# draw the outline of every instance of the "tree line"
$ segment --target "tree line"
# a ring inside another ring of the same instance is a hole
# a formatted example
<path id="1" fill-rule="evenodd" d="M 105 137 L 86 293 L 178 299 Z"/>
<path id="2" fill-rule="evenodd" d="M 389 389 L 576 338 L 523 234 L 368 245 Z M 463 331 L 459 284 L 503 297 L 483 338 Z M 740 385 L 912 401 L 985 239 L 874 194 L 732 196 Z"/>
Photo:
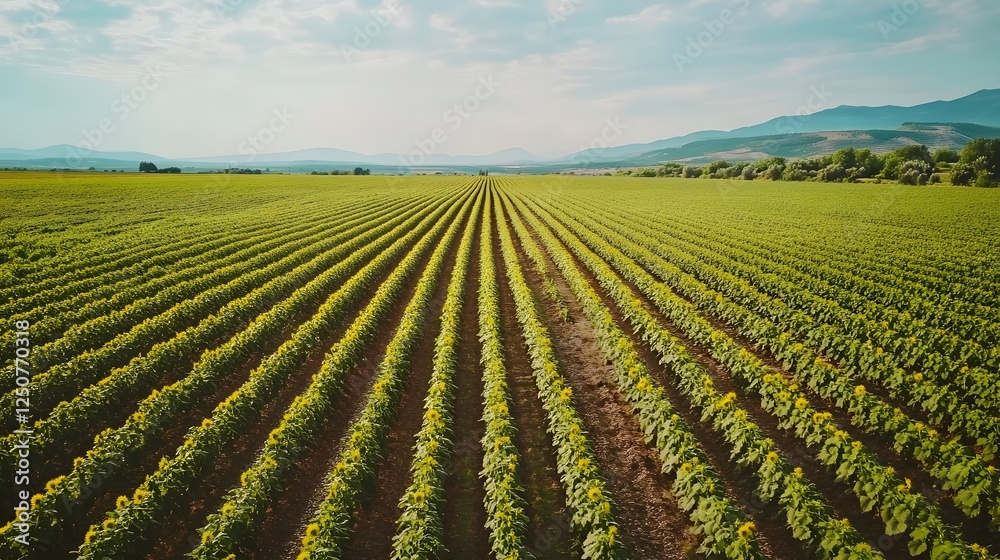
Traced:
<path id="1" fill-rule="evenodd" d="M 370 175 L 371 173 L 370 169 L 357 167 L 353 171 L 349 170 L 337 170 L 335 169 L 328 172 L 324 171 L 315 170 L 310 173 L 312 175 L 353 175 L 357 176 L 366 175 Z"/>
<path id="2" fill-rule="evenodd" d="M 1000 139 L 975 139 L 959 151 L 944 148 L 933 151 L 922 145 L 912 145 L 884 154 L 877 154 L 868 149 L 845 148 L 830 155 L 789 161 L 782 157 L 771 157 L 755 161 L 731 162 L 719 160 L 703 166 L 667 163 L 655 168 L 623 171 L 619 174 L 643 177 L 674 177 L 753 180 L 762 179 L 789 181 L 857 182 L 864 180 L 893 181 L 913 185 L 927 185 L 941 182 L 941 173 L 950 173 L 952 185 L 991 187 L 1000 187 Z"/>
<path id="3" fill-rule="evenodd" d="M 181 169 L 178 167 L 174 167 L 158 168 L 155 164 L 151 162 L 140 162 L 139 169 L 140 173 L 181 173 Z"/>

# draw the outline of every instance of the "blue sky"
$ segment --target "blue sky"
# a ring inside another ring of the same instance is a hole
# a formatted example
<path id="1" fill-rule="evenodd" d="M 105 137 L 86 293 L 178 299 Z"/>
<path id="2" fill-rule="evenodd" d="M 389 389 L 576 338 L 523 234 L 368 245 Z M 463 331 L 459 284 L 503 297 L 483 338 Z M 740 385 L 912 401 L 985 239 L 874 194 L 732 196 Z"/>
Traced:
<path id="1" fill-rule="evenodd" d="M 689 0 L 659 3 L 621 0 L 318 1 L 314 0 L 3 0 L 0 13 L 0 147 L 36 148 L 59 143 L 82 144 L 102 150 L 138 150 L 172 158 L 238 153 L 251 138 L 255 151 L 266 153 L 324 146 L 368 153 L 409 152 L 422 145 L 451 154 L 481 154 L 517 146 L 542 155 L 568 154 L 603 136 L 612 145 L 651 141 L 705 129 L 733 129 L 781 115 L 842 105 L 908 105 L 963 96 L 981 89 L 1000 87 L 1000 3 L 990 0 Z M 806 107 L 815 87 L 830 93 L 826 103 Z"/>

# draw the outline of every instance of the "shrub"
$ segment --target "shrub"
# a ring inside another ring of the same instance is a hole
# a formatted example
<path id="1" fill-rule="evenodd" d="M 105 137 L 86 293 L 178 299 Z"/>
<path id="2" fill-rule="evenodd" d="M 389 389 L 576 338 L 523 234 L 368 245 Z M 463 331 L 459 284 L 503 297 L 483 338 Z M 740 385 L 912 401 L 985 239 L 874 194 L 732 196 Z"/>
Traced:
<path id="1" fill-rule="evenodd" d="M 831 182 L 840 182 L 847 178 L 848 174 L 847 170 L 842 164 L 832 164 L 825 167 L 818 172 L 817 177 L 820 181 Z"/>
<path id="2" fill-rule="evenodd" d="M 947 148 L 942 148 L 935 151 L 932 156 L 935 164 L 940 164 L 944 163 L 946 164 L 959 162 L 959 153 L 953 149 Z"/>
<path id="3" fill-rule="evenodd" d="M 679 164 L 675 163 L 667 163 L 662 166 L 659 171 L 659 175 L 663 176 L 674 177 L 678 177 L 682 176 L 683 166 Z"/>
<path id="4" fill-rule="evenodd" d="M 755 163 L 755 171 L 758 173 L 766 173 L 769 168 L 776 166 L 784 168 L 787 162 L 785 158 L 781 157 L 773 157 L 759 160 Z"/>
<path id="5" fill-rule="evenodd" d="M 972 165 L 979 171 L 986 171 L 995 176 L 1000 175 L 1000 139 L 975 139 L 965 146 L 962 151 L 960 159 L 961 163 Z"/>
<path id="6" fill-rule="evenodd" d="M 914 159 L 903 162 L 898 169 L 900 183 L 910 185 L 925 185 L 929 182 L 931 174 L 933 173 L 933 168 L 930 164 L 923 160 Z"/>
<path id="7" fill-rule="evenodd" d="M 709 164 L 707 167 L 707 172 L 713 176 L 723 169 L 730 167 L 730 164 L 724 160 L 719 160 Z"/>
<path id="8" fill-rule="evenodd" d="M 809 173 L 797 166 L 789 166 L 783 173 L 782 180 L 789 181 L 805 181 L 810 178 Z"/>
<path id="9" fill-rule="evenodd" d="M 696 178 L 701 177 L 703 173 L 703 169 L 699 167 L 691 166 L 685 166 L 683 169 L 682 174 L 684 178 Z"/>
<path id="10" fill-rule="evenodd" d="M 953 185 L 966 186 L 972 184 L 977 178 L 977 173 L 975 169 L 972 165 L 963 163 L 956 163 L 951 170 L 951 181 Z"/>
<path id="11" fill-rule="evenodd" d="M 980 171 L 977 175 L 974 186 L 984 188 L 993 188 L 1000 187 L 1000 180 L 993 174 L 986 171 Z"/>

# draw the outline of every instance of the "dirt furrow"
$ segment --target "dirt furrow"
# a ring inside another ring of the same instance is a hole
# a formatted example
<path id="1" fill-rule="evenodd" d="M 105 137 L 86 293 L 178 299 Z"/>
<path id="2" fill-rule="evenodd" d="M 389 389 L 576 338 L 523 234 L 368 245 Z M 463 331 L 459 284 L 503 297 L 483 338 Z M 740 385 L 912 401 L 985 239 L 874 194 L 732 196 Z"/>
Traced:
<path id="1" fill-rule="evenodd" d="M 570 560 L 576 557 L 569 523 L 572 516 L 571 510 L 567 507 L 556 464 L 552 439 L 546 429 L 547 421 L 546 413 L 538 396 L 531 364 L 516 317 L 516 308 L 510 288 L 506 280 L 506 266 L 500 255 L 499 234 L 494 220 L 493 249 L 497 270 L 499 301 L 506 366 L 511 397 L 510 413 L 517 430 L 515 443 L 521 457 L 519 472 L 527 506 L 525 512 L 529 520 L 527 531 L 529 548 L 536 557 L 554 560 Z"/>
<path id="2" fill-rule="evenodd" d="M 672 480 L 661 471 L 658 454 L 645 441 L 641 427 L 614 383 L 614 371 L 598 345 L 596 329 L 585 318 L 582 308 L 556 269 L 549 261 L 550 275 L 562 293 L 574 322 L 565 323 L 547 307 L 543 307 L 543 312 L 567 381 L 573 391 L 574 401 L 586 427 L 616 506 L 615 516 L 621 527 L 621 538 L 633 559 L 694 558 L 699 541 L 686 514 L 680 509 L 671 490 Z M 537 272 L 528 266 L 525 276 L 533 290 L 539 294 L 543 282 Z M 518 244 L 519 259 L 524 263 L 526 257 Z"/>
<path id="3" fill-rule="evenodd" d="M 664 388 L 671 403 L 690 428 L 708 457 L 711 465 L 725 482 L 729 498 L 739 505 L 756 522 L 758 535 L 762 548 L 769 558 L 791 560 L 807 556 L 808 552 L 800 541 L 795 540 L 787 529 L 784 511 L 776 501 L 765 503 L 756 494 L 757 483 L 752 472 L 737 464 L 730 456 L 730 445 L 709 426 L 702 422 L 698 411 L 691 408 L 689 399 L 679 391 L 672 373 L 660 363 L 660 358 L 641 337 L 634 333 L 632 325 L 622 316 L 618 308 L 594 276 L 575 255 L 566 249 L 574 263 L 598 295 L 613 317 L 618 328 L 627 333 L 648 369 Z M 647 302 L 643 302 L 646 309 L 654 314 L 662 323 L 666 320 Z M 638 289 L 626 283 L 639 296 Z"/>
<path id="4" fill-rule="evenodd" d="M 411 482 L 410 469 L 416 436 L 422 426 L 424 401 L 433 369 L 434 344 L 441 327 L 440 318 L 459 243 L 457 238 L 449 251 L 425 320 L 420 339 L 416 344 L 410 361 L 410 373 L 406 381 L 406 387 L 397 406 L 395 422 L 386 440 L 384 457 L 376 468 L 374 479 L 360 500 L 361 505 L 354 515 L 354 528 L 345 547 L 344 558 L 361 560 L 391 557 L 392 539 L 396 531 L 396 522 L 401 511 L 397 505 Z"/>
<path id="5" fill-rule="evenodd" d="M 793 433 L 779 428 L 777 419 L 761 407 L 759 398 L 746 392 L 741 384 L 735 381 L 728 370 L 711 355 L 710 351 L 688 337 L 659 312 L 657 308 L 630 283 L 623 280 L 642 300 L 645 308 L 657 318 L 659 323 L 678 339 L 701 366 L 710 373 L 718 390 L 723 393 L 732 392 L 737 394 L 739 403 L 767 436 L 774 440 L 778 448 L 793 466 L 802 468 L 805 474 L 817 487 L 837 513 L 848 519 L 871 544 L 882 551 L 886 558 L 909 558 L 905 543 L 897 543 L 895 538 L 884 536 L 883 525 L 875 514 L 862 512 L 856 498 L 835 480 L 835 476 L 816 460 L 814 454 Z M 672 379 L 665 375 L 661 382 L 671 390 L 671 399 L 677 391 Z M 769 517 L 782 525 L 782 531 L 786 532 L 781 512 L 774 511 Z M 774 535 L 768 540 L 777 544 L 787 539 L 779 535 Z M 697 432 L 698 440 L 704 443 L 710 440 L 710 436 Z M 770 531 L 767 523 L 758 523 L 758 528 Z M 755 507 L 764 506 L 757 499 Z M 792 543 L 788 543 L 787 550 L 792 551 Z M 727 480 L 740 480 L 726 475 Z M 661 367 L 653 370 L 666 373 Z M 692 426 L 700 423 L 696 418 Z"/>
<path id="6" fill-rule="evenodd" d="M 443 540 L 448 557 L 457 560 L 472 558 L 488 558 L 490 549 L 486 528 L 485 493 L 483 482 L 478 476 L 483 464 L 483 452 L 481 440 L 485 433 L 483 422 L 483 382 L 480 364 L 481 348 L 478 338 L 478 298 L 480 265 L 479 259 L 481 236 L 476 236 L 472 250 L 458 343 L 458 359 L 454 382 L 455 386 L 453 445 L 444 492 L 445 501 L 442 512 L 444 531 Z"/>
<path id="7" fill-rule="evenodd" d="M 238 556 L 252 560 L 293 558 L 299 550 L 305 527 L 323 499 L 326 477 L 335 464 L 342 447 L 341 443 L 354 419 L 360 414 L 378 371 L 379 365 L 402 317 L 406 306 L 416 289 L 417 281 L 416 275 L 394 304 L 364 355 L 349 376 L 341 398 L 340 410 L 327 417 L 313 446 L 286 472 L 284 488 L 271 500 L 271 505 L 258 527 L 258 540 L 246 542 L 240 549 Z M 430 257 L 430 252 L 421 261 L 419 271 L 423 269 Z"/>
<path id="8" fill-rule="evenodd" d="M 815 454 L 790 433 L 777 428 L 777 421 L 759 406 L 759 397 L 744 394 L 742 384 L 733 380 L 723 366 L 713 359 L 707 349 L 689 339 L 667 319 L 660 312 L 648 298 L 640 296 L 644 306 L 669 330 L 684 342 L 686 348 L 719 379 L 724 377 L 724 384 L 716 384 L 723 393 L 734 389 L 762 429 L 786 451 L 795 451 L 789 455 L 795 466 L 801 466 L 809 472 L 805 465 L 812 464 L 822 470 L 822 476 L 811 476 L 823 494 L 836 498 L 830 502 L 853 522 L 857 521 L 864 525 L 866 530 L 862 532 L 873 546 L 878 548 L 891 557 L 890 551 L 905 545 L 905 537 L 891 537 L 880 533 L 876 528 L 883 527 L 876 515 L 862 513 L 852 493 L 843 493 L 833 475 L 827 474 L 824 467 L 814 460 Z M 893 440 L 887 436 L 867 433 L 852 426 L 849 413 L 835 406 L 808 387 L 803 386 L 811 405 L 821 412 L 829 412 L 837 423 L 874 453 L 881 463 L 893 467 L 899 476 L 911 479 L 917 491 L 941 506 L 943 519 L 958 528 L 965 539 L 971 542 L 992 543 L 997 542 L 997 533 L 990 529 L 988 517 L 984 515 L 971 521 L 956 508 L 937 482 L 911 456 L 902 456 L 893 449 Z M 748 339 L 732 326 L 708 314 L 701 314 L 713 327 L 725 333 L 757 357 L 776 373 L 791 379 L 792 376 L 774 356 Z M 622 279 L 637 294 L 641 294 L 633 284 Z M 691 302 L 681 294 L 677 294 L 682 299 Z M 652 276 L 656 274 L 646 269 Z"/>

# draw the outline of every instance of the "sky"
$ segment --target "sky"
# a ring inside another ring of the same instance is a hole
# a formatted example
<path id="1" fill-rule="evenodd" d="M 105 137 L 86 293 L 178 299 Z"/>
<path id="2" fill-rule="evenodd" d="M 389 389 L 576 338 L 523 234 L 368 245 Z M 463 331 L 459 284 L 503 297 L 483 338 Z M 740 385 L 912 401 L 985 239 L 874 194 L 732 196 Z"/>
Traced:
<path id="1" fill-rule="evenodd" d="M 141 151 L 171 158 L 288 151 L 325 146 L 358 152 L 485 154 L 517 146 L 540 156 L 563 155 L 586 147 L 647 142 L 707 129 L 729 130 L 783 115 L 808 113 L 840 105 L 912 105 L 1000 87 L 1000 1 L 983 0 L 681 0 L 663 3 L 626 0 L 339 0 L 1 0 L 0 13 L 0 147 L 35 148 L 64 143 L 105 151 Z"/>

